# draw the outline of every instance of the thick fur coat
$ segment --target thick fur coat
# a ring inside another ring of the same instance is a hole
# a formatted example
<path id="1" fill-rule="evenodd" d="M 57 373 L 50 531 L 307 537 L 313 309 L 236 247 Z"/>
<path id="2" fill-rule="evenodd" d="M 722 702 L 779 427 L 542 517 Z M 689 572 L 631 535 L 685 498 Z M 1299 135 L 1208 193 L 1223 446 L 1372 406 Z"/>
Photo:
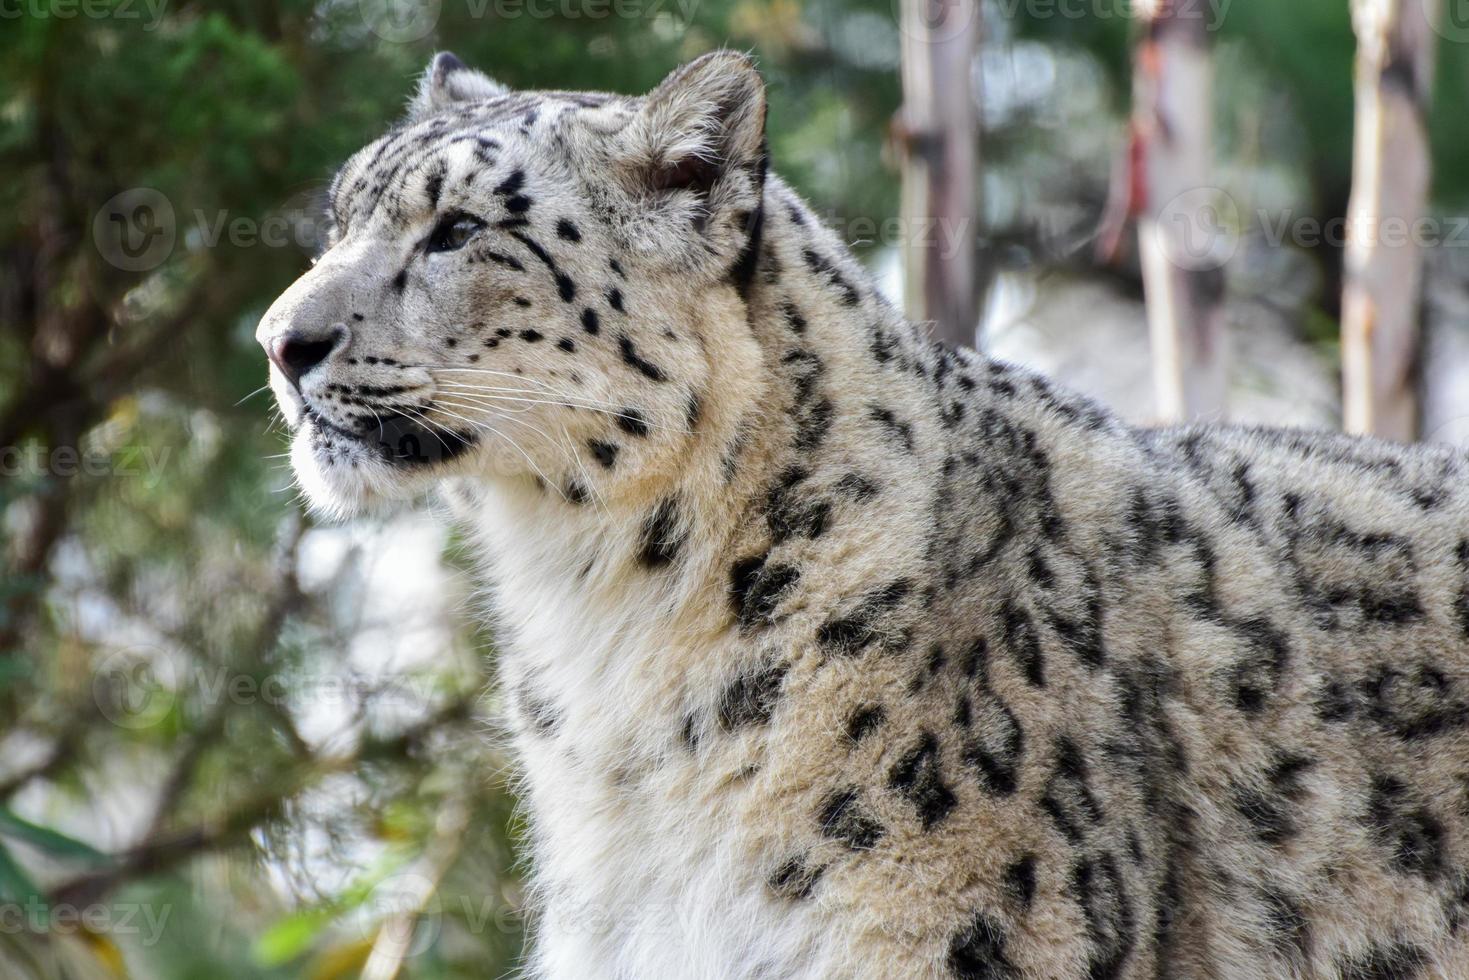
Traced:
<path id="1" fill-rule="evenodd" d="M 333 244 L 261 322 L 276 391 L 296 431 L 294 465 L 313 502 L 339 514 L 437 487 L 455 502 L 491 580 L 531 824 L 538 917 L 529 972 L 552 978 L 1201 978 L 1363 980 L 1469 976 L 1469 466 L 1462 454 L 1322 434 L 1215 428 L 1141 431 L 1031 373 L 934 343 L 885 303 L 841 244 L 766 166 L 764 86 L 746 58 L 722 51 L 678 71 L 647 97 L 508 91 L 446 54 L 435 60 L 405 122 L 345 165 L 333 186 Z"/>

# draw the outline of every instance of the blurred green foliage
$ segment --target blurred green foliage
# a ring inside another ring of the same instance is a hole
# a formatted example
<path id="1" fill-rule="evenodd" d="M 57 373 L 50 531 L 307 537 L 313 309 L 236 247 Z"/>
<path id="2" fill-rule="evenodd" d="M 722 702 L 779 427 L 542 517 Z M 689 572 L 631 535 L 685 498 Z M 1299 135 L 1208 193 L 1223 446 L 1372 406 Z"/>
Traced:
<path id="1" fill-rule="evenodd" d="M 28 0 L 0 12 L 0 463 L 5 575 L 0 582 L 0 975 L 7 977 L 281 978 L 501 976 L 518 961 L 524 922 L 519 820 L 496 721 L 492 642 L 475 627 L 469 561 L 432 526 L 316 529 L 298 512 L 271 415 L 254 322 L 309 258 L 319 198 L 337 163 L 394 121 L 433 50 L 447 48 L 511 86 L 645 91 L 681 61 L 721 44 L 754 51 L 770 84 L 772 150 L 778 169 L 835 220 L 893 216 L 898 192 L 883 146 L 899 100 L 898 37 L 890 0 L 441 0 L 432 29 L 399 41 L 415 9 L 405 0 L 166 0 Z M 1037 4 L 986 4 L 984 187 L 994 262 L 1038 265 L 1074 263 L 1099 214 L 1127 103 L 1130 23 L 1112 16 L 1043 17 Z M 1220 159 L 1227 167 L 1284 168 L 1286 188 L 1268 201 L 1328 215 L 1342 206 L 1349 172 L 1352 38 L 1344 0 L 1236 0 L 1220 31 Z M 128 272 L 109 260 L 106 203 L 135 188 L 151 188 L 172 208 L 173 248 L 149 269 Z M 1444 44 L 1435 134 L 1441 203 L 1465 200 L 1469 127 L 1457 108 L 1469 76 L 1461 45 Z M 438 563 L 428 591 L 404 596 L 384 570 L 426 545 Z M 874 260 L 895 243 L 869 240 L 852 225 L 851 241 Z"/>

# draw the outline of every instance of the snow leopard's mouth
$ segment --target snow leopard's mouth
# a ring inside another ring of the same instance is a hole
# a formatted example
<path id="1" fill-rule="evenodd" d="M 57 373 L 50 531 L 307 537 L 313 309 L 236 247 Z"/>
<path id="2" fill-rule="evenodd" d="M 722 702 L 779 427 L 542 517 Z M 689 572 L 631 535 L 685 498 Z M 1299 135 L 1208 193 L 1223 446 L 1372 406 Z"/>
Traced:
<path id="1" fill-rule="evenodd" d="M 403 468 L 427 467 L 446 463 L 461 456 L 476 445 L 477 439 L 475 433 L 465 433 L 390 411 L 376 412 L 375 425 L 369 424 L 359 431 L 353 431 L 338 425 L 308 405 L 303 410 L 302 417 L 321 435 L 333 441 L 344 441 L 367 450 L 373 455 L 392 466 Z"/>

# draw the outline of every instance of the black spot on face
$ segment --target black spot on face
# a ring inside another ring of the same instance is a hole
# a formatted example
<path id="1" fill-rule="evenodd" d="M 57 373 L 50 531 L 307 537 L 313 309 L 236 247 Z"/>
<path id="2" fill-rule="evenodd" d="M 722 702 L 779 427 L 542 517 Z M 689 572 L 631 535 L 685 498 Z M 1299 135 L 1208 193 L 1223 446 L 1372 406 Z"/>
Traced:
<path id="1" fill-rule="evenodd" d="M 575 342 L 570 337 L 563 337 L 557 342 L 556 347 L 560 350 L 567 353 L 573 353 L 576 348 Z"/>
<path id="2" fill-rule="evenodd" d="M 520 190 L 524 183 L 525 176 L 522 170 L 516 168 L 507 178 L 494 188 L 494 193 L 502 196 L 514 194 Z"/>
<path id="3" fill-rule="evenodd" d="M 627 335 L 623 334 L 618 336 L 618 344 L 623 361 L 636 370 L 645 377 L 655 382 L 663 382 L 667 380 L 667 376 L 661 368 L 641 357 L 635 345 Z"/>
<path id="4" fill-rule="evenodd" d="M 581 315 L 581 321 L 583 330 L 590 335 L 597 335 L 600 330 L 600 323 L 598 315 L 592 308 L 585 308 Z"/>
<path id="5" fill-rule="evenodd" d="M 534 329 L 521 330 L 519 334 L 520 339 L 528 343 L 536 343 L 543 339 L 545 335 Z"/>
<path id="6" fill-rule="evenodd" d="M 407 282 L 407 269 L 402 269 L 394 277 L 392 281 L 392 287 L 394 291 L 400 293 L 404 292 Z"/>
<path id="7" fill-rule="evenodd" d="M 558 220 L 556 227 L 557 236 L 563 240 L 575 243 L 581 241 L 581 236 L 579 231 L 573 223 L 567 219 L 563 218 Z"/>
<path id="8" fill-rule="evenodd" d="M 594 457 L 600 465 L 607 469 L 612 469 L 615 464 L 619 448 L 616 444 L 594 439 L 589 441 L 588 446 Z"/>
<path id="9" fill-rule="evenodd" d="M 623 295 L 618 288 L 613 287 L 608 290 L 607 297 L 609 305 L 614 311 L 620 312 L 624 312 L 624 304 Z"/>
<path id="10" fill-rule="evenodd" d="M 616 422 L 617 426 L 625 432 L 638 437 L 646 437 L 649 432 L 649 426 L 644 416 L 639 410 L 631 408 L 625 408 L 617 415 Z"/>

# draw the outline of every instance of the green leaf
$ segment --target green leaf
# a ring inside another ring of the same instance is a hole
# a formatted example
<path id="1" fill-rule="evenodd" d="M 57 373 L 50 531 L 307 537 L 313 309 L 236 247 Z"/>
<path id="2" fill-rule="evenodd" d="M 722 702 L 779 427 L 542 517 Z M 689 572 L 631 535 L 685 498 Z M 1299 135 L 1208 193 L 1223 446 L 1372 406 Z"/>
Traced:
<path id="1" fill-rule="evenodd" d="M 0 805 L 0 835 L 6 836 L 21 840 L 54 856 L 84 860 L 95 863 L 109 860 L 107 856 L 83 842 L 25 820 L 6 807 Z"/>
<path id="2" fill-rule="evenodd" d="M 314 943 L 321 932 L 335 918 L 335 909 L 309 909 L 289 915 L 269 927 L 253 944 L 253 957 L 260 966 L 274 967 L 284 965 L 305 953 Z"/>
<path id="3" fill-rule="evenodd" d="M 37 903 L 42 892 L 25 870 L 17 863 L 4 846 L 0 844 L 0 901 L 19 904 Z M 39 924 L 46 925 L 46 913 L 44 907 L 39 907 L 39 913 L 42 917 Z"/>

